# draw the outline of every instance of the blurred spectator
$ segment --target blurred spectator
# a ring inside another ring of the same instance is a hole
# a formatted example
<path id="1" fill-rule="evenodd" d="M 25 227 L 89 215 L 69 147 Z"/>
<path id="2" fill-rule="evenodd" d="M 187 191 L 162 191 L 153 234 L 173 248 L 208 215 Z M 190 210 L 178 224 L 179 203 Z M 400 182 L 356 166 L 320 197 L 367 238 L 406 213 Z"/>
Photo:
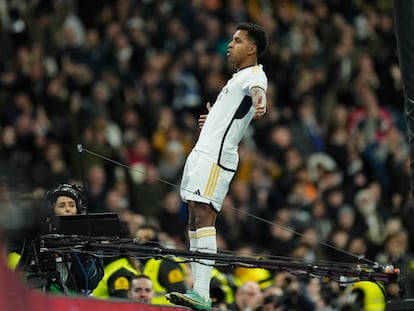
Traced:
<path id="1" fill-rule="evenodd" d="M 358 211 L 363 217 L 365 224 L 364 236 L 367 240 L 368 243 L 371 243 L 375 246 L 381 245 L 385 238 L 384 233 L 384 220 L 382 216 L 378 210 L 378 200 L 375 196 L 372 190 L 368 188 L 369 189 L 362 189 L 356 193 L 355 200 L 355 205 Z"/>
<path id="2" fill-rule="evenodd" d="M 31 187 L 31 179 L 30 172 L 28 169 L 28 161 L 27 156 L 24 151 L 18 148 L 18 138 L 15 127 L 11 126 L 6 126 L 1 129 L 0 152 L 0 171 L 2 172 L 3 176 L 7 176 L 11 184 L 20 184 L 23 188 L 30 189 Z"/>
<path id="3" fill-rule="evenodd" d="M 400 231 L 398 232 L 389 234 L 386 238 L 383 249 L 380 250 L 377 254 L 376 260 L 381 264 L 386 265 L 392 265 L 400 269 L 401 276 L 405 277 L 405 284 L 403 284 L 404 288 L 402 288 L 405 297 L 412 297 L 414 288 L 414 274 L 413 267 L 414 257 L 412 253 L 408 248 L 408 237 L 406 231 Z M 399 291 L 400 290 L 396 284 L 390 284 L 387 289 L 387 291 L 391 297 L 396 298 L 400 294 Z"/>
<path id="4" fill-rule="evenodd" d="M 168 142 L 167 142 L 159 161 L 160 178 L 164 180 L 173 184 L 177 184 L 179 182 L 184 164 L 185 156 L 185 150 L 183 144 L 179 139 L 171 137 Z M 172 132 L 174 131 L 178 132 L 177 135 L 179 135 L 179 129 L 173 129 L 169 132 L 173 137 Z"/>
<path id="5" fill-rule="evenodd" d="M 253 208 L 251 200 L 252 200 L 251 193 L 248 182 L 240 180 L 235 180 L 230 186 L 230 193 L 233 198 L 234 203 L 237 207 L 239 211 L 235 215 L 237 219 L 240 230 L 241 237 L 243 241 L 248 242 L 254 239 L 255 233 L 250 225 L 251 220 L 248 216 L 248 214 L 253 211 L 251 209 Z"/>
<path id="6" fill-rule="evenodd" d="M 323 200 L 319 199 L 318 199 L 313 202 L 313 203 L 310 208 L 311 213 L 312 217 L 312 222 L 317 230 L 318 234 L 323 241 L 326 241 L 326 239 L 332 228 L 333 224 L 329 216 L 327 209 L 326 204 Z"/>
<path id="7" fill-rule="evenodd" d="M 330 155 L 337 164 L 343 175 L 346 170 L 349 161 L 348 148 L 347 146 L 350 138 L 349 135 L 348 123 L 349 117 L 349 111 L 344 104 L 338 103 L 333 108 L 332 117 L 327 125 L 326 142 L 326 147 L 325 149 L 327 154 Z"/>
<path id="8" fill-rule="evenodd" d="M 317 119 L 315 107 L 316 105 L 314 96 L 304 96 L 298 104 L 297 111 L 297 118 L 294 118 L 290 124 L 290 128 L 292 135 L 293 141 L 298 143 L 295 144 L 301 154 L 306 157 L 315 152 L 323 151 L 325 147 L 324 135 Z"/>
<path id="9" fill-rule="evenodd" d="M 362 258 L 360 259 L 368 258 L 372 258 L 373 253 L 368 244 L 364 238 L 360 236 L 353 236 L 349 241 L 347 249 L 353 256 L 349 258 L 349 262 L 353 263 L 356 262 L 357 258 Z"/>
<path id="10" fill-rule="evenodd" d="M 357 217 L 361 214 L 357 214 L 353 207 L 348 205 L 343 205 L 338 211 L 336 218 L 336 222 L 338 227 L 343 229 L 349 232 L 352 237 L 362 235 L 366 228 L 365 227 L 366 225 L 363 220 L 359 217 Z"/>
<path id="11" fill-rule="evenodd" d="M 138 170 L 131 176 L 135 184 L 141 184 L 144 180 L 145 176 L 145 172 L 150 165 L 153 164 L 153 148 L 147 138 L 143 136 L 140 136 L 133 142 L 128 150 L 126 155 L 127 159 L 127 164 L 132 168 Z"/>
<path id="12" fill-rule="evenodd" d="M 346 230 L 336 227 L 331 230 L 326 242 L 330 246 L 326 246 L 325 251 L 326 258 L 328 261 L 341 262 L 346 262 L 348 258 L 347 254 L 343 253 L 342 250 L 346 248 L 349 242 L 350 238 L 350 233 Z"/>
<path id="13" fill-rule="evenodd" d="M 394 192 L 400 192 L 395 183 L 394 182 L 398 183 L 399 177 L 403 173 L 405 160 L 408 156 L 408 145 L 401 132 L 395 126 L 391 126 L 384 138 L 376 150 L 375 156 L 378 161 L 383 164 L 384 172 L 384 178 L 387 184 L 381 183 L 381 192 L 385 193 Z M 388 216 L 393 212 L 388 209 L 382 211 Z M 388 184 L 388 187 L 384 186 Z"/>
<path id="14" fill-rule="evenodd" d="M 44 148 L 43 153 L 43 157 L 40 157 L 33 165 L 33 183 L 34 187 L 44 189 L 51 189 L 54 185 L 65 182 L 71 179 L 72 175 L 67 165 L 66 160 L 63 153 L 61 149 L 61 145 L 56 142 L 50 139 Z"/>
<path id="15" fill-rule="evenodd" d="M 56 138 L 61 139 L 71 139 L 67 129 L 70 125 L 70 118 L 69 99 L 70 99 L 67 87 L 66 87 L 63 76 L 57 74 L 48 81 L 46 90 L 43 96 L 42 105 L 44 108 L 47 116 L 50 121 L 49 128 L 53 128 L 53 134 Z"/>
<path id="16" fill-rule="evenodd" d="M 308 291 L 312 288 L 308 286 L 308 278 L 300 278 L 289 274 L 285 272 L 279 272 L 275 274 L 274 281 L 274 285 L 282 289 L 284 295 L 277 296 L 274 303 L 276 307 L 276 309 L 281 308 L 285 308 L 289 310 L 306 310 L 308 311 L 315 310 L 315 298 L 317 297 L 312 297 L 312 292 Z"/>
<path id="17" fill-rule="evenodd" d="M 307 262 L 315 262 L 320 261 L 325 259 L 325 255 L 321 246 L 318 242 L 321 238 L 318 233 L 315 227 L 313 227 L 313 223 L 310 219 L 308 226 L 303 228 L 300 232 L 301 236 L 297 238 L 296 245 L 304 245 L 305 253 L 299 257 L 295 257 L 306 261 Z"/>
<path id="18" fill-rule="evenodd" d="M 89 211 L 93 213 L 102 212 L 106 212 L 105 205 L 105 200 L 106 192 L 108 189 L 107 180 L 107 176 L 105 170 L 102 166 L 98 165 L 92 165 L 87 172 L 87 179 L 88 185 L 87 183 L 86 193 L 88 200 L 88 205 Z"/>
<path id="19" fill-rule="evenodd" d="M 222 206 L 221 215 L 217 220 L 216 225 L 217 230 L 219 234 L 225 237 L 226 243 L 230 249 L 234 249 L 239 243 L 241 239 L 239 234 L 241 234 L 239 224 L 236 216 L 237 212 L 234 202 L 233 197 L 228 195 L 224 198 Z"/>
<path id="20" fill-rule="evenodd" d="M 279 298 L 283 295 L 283 291 L 280 287 L 272 285 L 264 290 L 263 293 L 263 305 L 262 310 L 265 311 L 271 311 L 276 310 L 277 306 L 276 304 Z"/>
<path id="21" fill-rule="evenodd" d="M 272 224 L 269 229 L 270 240 L 269 241 L 269 246 L 270 254 L 274 256 L 283 256 L 290 252 L 293 247 L 293 243 L 294 235 L 292 227 L 290 226 L 291 218 L 291 211 L 286 207 L 278 210 L 272 220 Z"/>
<path id="22" fill-rule="evenodd" d="M 134 174 L 144 174 L 144 178 L 143 182 L 136 185 L 136 199 L 137 197 L 136 205 L 132 209 L 136 212 L 144 215 L 150 218 L 155 218 L 159 213 L 162 209 L 162 200 L 169 187 L 164 183 L 161 182 L 159 175 L 159 170 L 157 166 L 153 165 L 147 165 L 145 172 L 134 172 Z"/>
<path id="23" fill-rule="evenodd" d="M 129 203 L 128 201 L 119 190 L 115 189 L 110 189 L 112 190 L 108 190 L 105 194 L 105 201 L 104 210 L 109 212 L 118 213 L 122 213 L 123 210 L 128 209 L 129 209 Z"/>
<path id="24" fill-rule="evenodd" d="M 346 203 L 343 191 L 342 190 L 339 186 L 334 186 L 327 189 L 326 190 L 323 194 L 323 198 L 325 201 L 328 210 L 329 216 L 332 219 L 338 219 L 338 214 L 340 210 Z"/>
<path id="25" fill-rule="evenodd" d="M 235 295 L 235 302 L 227 307 L 231 310 L 237 310 L 241 311 L 250 310 L 260 310 L 262 306 L 264 301 L 262 292 L 257 282 L 249 281 L 243 284 L 237 288 Z"/>
<path id="26" fill-rule="evenodd" d="M 351 135 L 355 135 L 357 137 L 360 150 L 362 150 L 368 164 L 376 178 L 381 182 L 382 186 L 387 190 L 389 186 L 389 182 L 383 174 L 384 170 L 383 164 L 376 156 L 376 150 L 378 149 L 379 145 L 384 139 L 386 134 L 389 130 L 393 123 L 390 112 L 380 104 L 376 95 L 373 90 L 364 85 L 363 85 L 357 90 L 358 102 L 359 106 L 351 111 L 350 120 L 350 127 Z"/>
<path id="27" fill-rule="evenodd" d="M 153 283 L 154 295 L 152 302 L 154 304 L 172 304 L 164 297 L 167 292 L 176 291 L 183 293 L 187 290 L 184 278 L 185 269 L 179 258 L 172 256 L 168 256 L 163 258 L 141 258 L 140 262 L 142 267 L 142 272 L 150 277 Z M 159 236 L 159 230 L 154 226 L 147 223 L 141 226 L 134 232 L 134 236 L 138 239 L 139 244 L 152 247 L 156 247 L 160 245 Z"/>
<path id="28" fill-rule="evenodd" d="M 337 300 L 339 295 L 338 290 L 336 291 L 334 289 L 339 287 L 335 286 L 334 282 L 324 282 L 320 280 L 322 279 L 316 278 L 309 278 L 306 287 L 306 291 L 308 292 L 309 298 L 314 305 L 316 310 L 325 311 L 332 311 L 337 310 L 338 301 Z"/>
<path id="29" fill-rule="evenodd" d="M 156 218 L 158 221 L 160 226 L 160 230 L 166 233 L 179 245 L 185 245 L 186 238 L 187 218 L 186 212 L 183 212 L 181 199 L 178 193 L 172 191 L 165 194 L 163 198 L 163 202 L 162 209 L 158 214 Z"/>
<path id="30" fill-rule="evenodd" d="M 147 275 L 143 274 L 138 274 L 140 275 L 135 276 L 131 279 L 130 286 L 130 288 L 128 292 L 128 298 L 129 298 L 137 302 L 150 304 L 153 298 L 154 294 L 153 289 L 153 285 L 151 280 Z"/>
<path id="31" fill-rule="evenodd" d="M 109 146 L 115 149 L 119 149 L 121 147 L 122 139 L 121 131 L 119 126 L 109 118 L 107 108 L 96 108 L 100 110 L 95 112 L 95 114 L 92 120 L 92 123 L 95 129 L 99 134 L 104 136 Z"/>
<path id="32" fill-rule="evenodd" d="M 134 258 L 120 251 L 117 255 L 105 257 L 103 262 L 104 264 L 104 276 L 92 293 L 91 296 L 101 299 L 118 298 L 128 298 L 129 293 L 131 286 L 131 280 L 140 273 L 139 262 Z M 120 239 L 131 238 L 131 234 L 130 234 L 126 223 L 121 223 Z"/>

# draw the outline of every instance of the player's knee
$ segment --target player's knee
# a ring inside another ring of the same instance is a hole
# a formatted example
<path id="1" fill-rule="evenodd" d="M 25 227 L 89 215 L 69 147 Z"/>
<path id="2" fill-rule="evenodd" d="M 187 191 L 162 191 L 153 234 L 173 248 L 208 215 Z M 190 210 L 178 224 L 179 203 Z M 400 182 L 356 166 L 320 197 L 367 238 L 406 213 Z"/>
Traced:
<path id="1" fill-rule="evenodd" d="M 202 208 L 197 209 L 197 211 L 195 219 L 195 224 L 196 228 L 200 228 L 205 227 L 214 226 L 217 215 L 208 205 L 207 205 Z"/>

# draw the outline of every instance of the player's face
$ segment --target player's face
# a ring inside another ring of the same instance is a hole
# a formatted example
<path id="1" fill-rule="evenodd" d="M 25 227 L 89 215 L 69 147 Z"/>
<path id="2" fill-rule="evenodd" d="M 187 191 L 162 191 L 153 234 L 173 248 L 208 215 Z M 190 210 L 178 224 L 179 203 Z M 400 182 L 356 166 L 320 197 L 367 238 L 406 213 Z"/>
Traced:
<path id="1" fill-rule="evenodd" d="M 137 301 L 137 302 L 150 303 L 153 297 L 152 283 L 150 280 L 143 278 L 139 278 L 141 279 L 136 279 L 132 280 L 131 285 L 131 287 L 129 295 L 131 299 Z"/>
<path id="2" fill-rule="evenodd" d="M 232 39 L 228 45 L 227 56 L 230 62 L 238 66 L 242 65 L 245 60 L 251 55 L 256 52 L 256 47 L 254 43 L 250 40 L 247 35 L 249 33 L 245 30 L 237 30 L 234 34 Z"/>
<path id="3" fill-rule="evenodd" d="M 77 211 L 76 206 L 76 202 L 72 198 L 64 196 L 61 196 L 57 198 L 54 208 L 54 214 L 57 216 L 76 215 Z"/>

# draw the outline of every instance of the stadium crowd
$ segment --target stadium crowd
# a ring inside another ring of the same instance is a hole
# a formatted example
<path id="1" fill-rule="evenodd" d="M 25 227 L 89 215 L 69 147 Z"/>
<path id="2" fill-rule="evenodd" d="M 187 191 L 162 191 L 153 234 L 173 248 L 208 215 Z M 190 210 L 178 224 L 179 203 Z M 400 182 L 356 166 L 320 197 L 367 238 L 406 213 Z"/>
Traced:
<path id="1" fill-rule="evenodd" d="M 0 2 L 0 39 L 0 171 L 12 188 L 38 198 L 60 183 L 85 181 L 89 212 L 117 212 L 132 232 L 145 223 L 156 225 L 161 230 L 160 241 L 171 247 L 186 246 L 187 211 L 179 196 L 178 186 L 184 161 L 196 138 L 198 114 L 205 113 L 205 102 L 213 102 L 223 84 L 233 72 L 226 60 L 227 44 L 238 22 L 250 20 L 262 24 L 269 36 L 269 50 L 260 60 L 269 79 L 268 111 L 264 118 L 253 122 L 240 148 L 240 169 L 233 182 L 217 223 L 219 250 L 290 257 L 308 261 L 321 260 L 352 262 L 361 256 L 381 264 L 395 264 L 406 277 L 407 297 L 413 297 L 414 267 L 414 227 L 410 224 L 414 217 L 410 192 L 408 143 L 406 139 L 402 87 L 394 32 L 391 0 L 281 0 L 277 1 L 239 0 L 145 0 L 84 0 L 12 0 Z M 335 309 L 340 289 L 330 288 L 331 296 L 319 294 L 321 285 L 311 280 L 306 284 L 317 310 Z M 389 297 L 399 297 L 398 289 L 391 287 L 386 289 Z M 77 150 L 80 143 L 85 151 Z"/>

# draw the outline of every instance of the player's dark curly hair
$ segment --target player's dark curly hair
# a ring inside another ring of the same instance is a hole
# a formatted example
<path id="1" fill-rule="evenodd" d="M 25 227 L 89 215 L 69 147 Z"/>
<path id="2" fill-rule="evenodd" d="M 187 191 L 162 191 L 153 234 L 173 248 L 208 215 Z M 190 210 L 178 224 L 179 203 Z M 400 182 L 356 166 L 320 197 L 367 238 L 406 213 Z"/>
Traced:
<path id="1" fill-rule="evenodd" d="M 243 22 L 245 23 L 241 23 L 237 26 L 237 30 L 243 30 L 247 31 L 249 39 L 250 39 L 256 44 L 257 48 L 257 55 L 260 56 L 266 51 L 268 44 L 268 39 L 267 35 L 262 26 L 249 22 Z"/>

